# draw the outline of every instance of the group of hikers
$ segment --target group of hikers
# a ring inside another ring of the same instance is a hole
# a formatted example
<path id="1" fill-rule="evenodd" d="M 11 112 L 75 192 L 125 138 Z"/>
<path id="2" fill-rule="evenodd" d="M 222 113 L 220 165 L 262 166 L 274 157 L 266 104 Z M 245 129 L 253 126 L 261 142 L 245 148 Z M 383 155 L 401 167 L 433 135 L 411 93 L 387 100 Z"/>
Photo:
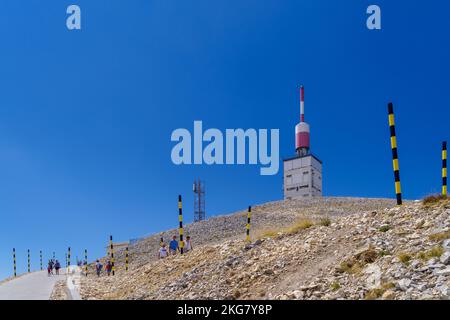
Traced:
<path id="1" fill-rule="evenodd" d="M 53 274 L 53 270 L 55 270 L 55 274 L 58 275 L 59 275 L 59 271 L 61 267 L 60 263 L 59 261 L 54 259 L 50 259 L 48 263 L 47 272 L 48 270 L 48 276 L 54 275 Z"/>
<path id="2" fill-rule="evenodd" d="M 173 236 L 171 241 L 169 243 L 169 250 L 167 250 L 166 245 L 162 238 L 161 237 L 160 243 L 160 247 L 158 253 L 158 259 L 162 259 L 170 255 L 174 255 L 178 253 L 180 250 L 179 244 L 176 236 Z M 184 240 L 183 253 L 185 253 L 192 250 L 193 248 L 190 236 L 187 236 L 185 242 Z"/>
<path id="3" fill-rule="evenodd" d="M 97 276 L 100 277 L 103 267 L 103 266 L 99 260 L 97 259 L 96 261 L 95 268 Z M 107 274 L 107 276 L 110 276 L 112 269 L 112 264 L 110 260 L 108 260 L 105 267 L 105 270 Z"/>
<path id="4" fill-rule="evenodd" d="M 169 243 L 169 250 L 167 247 L 162 237 L 160 240 L 160 247 L 158 251 L 158 258 L 161 259 L 169 256 L 170 255 L 176 255 L 180 250 L 179 242 L 177 240 L 177 236 L 173 236 L 171 241 Z M 193 248 L 190 236 L 187 236 L 185 242 L 184 240 L 183 253 L 190 252 Z M 97 259 L 95 264 L 95 268 L 97 276 L 100 277 L 102 273 L 103 266 L 99 259 Z M 112 270 L 112 263 L 109 259 L 105 266 L 106 275 L 110 277 Z"/>

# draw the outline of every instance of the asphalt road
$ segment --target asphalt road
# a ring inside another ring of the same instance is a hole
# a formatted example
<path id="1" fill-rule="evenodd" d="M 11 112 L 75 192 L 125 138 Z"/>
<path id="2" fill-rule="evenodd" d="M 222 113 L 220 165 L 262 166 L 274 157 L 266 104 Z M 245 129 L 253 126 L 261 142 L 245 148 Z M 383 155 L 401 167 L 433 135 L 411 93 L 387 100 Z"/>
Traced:
<path id="1" fill-rule="evenodd" d="M 6 282 L 0 285 L 0 300 L 47 300 L 49 299 L 56 281 L 66 279 L 65 270 L 61 268 L 61 275 L 58 276 L 54 275 L 49 277 L 46 270 L 23 275 L 15 279 Z"/>

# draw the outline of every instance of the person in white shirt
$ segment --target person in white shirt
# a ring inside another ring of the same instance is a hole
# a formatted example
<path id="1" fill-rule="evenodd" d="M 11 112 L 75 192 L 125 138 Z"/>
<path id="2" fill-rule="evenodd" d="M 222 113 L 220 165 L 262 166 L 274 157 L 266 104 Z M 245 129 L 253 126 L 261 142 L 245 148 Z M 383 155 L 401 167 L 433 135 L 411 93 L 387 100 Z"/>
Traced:
<path id="1" fill-rule="evenodd" d="M 164 258 L 168 256 L 168 252 L 166 248 L 166 245 L 163 243 L 162 243 L 158 253 L 158 258 L 160 259 Z"/>
<path id="2" fill-rule="evenodd" d="M 190 236 L 187 236 L 186 238 L 185 247 L 184 245 L 184 250 L 187 252 L 192 250 L 193 249 Z"/>

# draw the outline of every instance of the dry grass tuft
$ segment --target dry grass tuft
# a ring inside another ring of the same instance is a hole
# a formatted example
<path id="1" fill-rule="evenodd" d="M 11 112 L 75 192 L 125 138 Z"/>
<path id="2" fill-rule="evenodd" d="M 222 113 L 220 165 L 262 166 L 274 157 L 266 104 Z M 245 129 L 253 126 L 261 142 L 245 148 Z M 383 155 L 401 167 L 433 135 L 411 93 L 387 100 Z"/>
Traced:
<path id="1" fill-rule="evenodd" d="M 440 241 L 445 240 L 450 238 L 450 230 L 448 231 L 442 232 L 433 234 L 429 236 L 429 239 L 432 241 Z"/>
<path id="2" fill-rule="evenodd" d="M 352 274 L 357 274 L 361 272 L 362 268 L 361 264 L 357 261 L 354 259 L 348 259 L 346 260 L 341 262 L 339 268 L 339 270 L 340 272 L 344 272 Z"/>
<path id="3" fill-rule="evenodd" d="M 385 225 L 379 228 L 380 233 L 381 232 L 386 232 L 390 230 L 391 228 L 391 226 L 389 225 Z"/>
<path id="4" fill-rule="evenodd" d="M 391 282 L 381 285 L 380 287 L 369 290 L 365 295 L 365 299 L 368 300 L 375 300 L 381 298 L 386 291 L 395 287 L 395 284 Z"/>
<path id="5" fill-rule="evenodd" d="M 286 229 L 285 233 L 289 235 L 297 234 L 298 233 L 303 230 L 307 229 L 313 226 L 314 224 L 311 220 L 307 219 L 301 219 L 296 222 L 290 227 Z"/>
<path id="6" fill-rule="evenodd" d="M 388 250 L 381 250 L 378 254 L 380 257 L 389 256 L 393 254 Z"/>
<path id="7" fill-rule="evenodd" d="M 323 218 L 319 220 L 318 224 L 322 226 L 326 226 L 327 227 L 331 225 L 331 221 L 330 218 L 326 217 L 327 218 Z"/>
<path id="8" fill-rule="evenodd" d="M 436 246 L 429 250 L 424 252 L 419 252 L 417 256 L 419 258 L 426 261 L 434 257 L 440 257 L 444 252 L 444 251 L 443 247 L 439 246 Z"/>
<path id="9" fill-rule="evenodd" d="M 241 293 L 238 289 L 234 289 L 232 293 L 233 300 L 234 298 L 235 300 L 240 298 L 241 297 Z"/>
<path id="10" fill-rule="evenodd" d="M 331 284 L 330 286 L 333 291 L 336 291 L 340 289 L 341 287 L 339 282 L 336 281 L 332 283 Z"/>
<path id="11" fill-rule="evenodd" d="M 404 252 L 402 252 L 397 255 L 399 256 L 397 256 L 400 261 L 401 262 L 406 265 L 408 265 L 411 259 L 412 259 L 412 255 L 410 253 Z"/>
<path id="12" fill-rule="evenodd" d="M 441 203 L 441 202 L 445 202 L 449 200 L 449 197 L 441 194 L 437 195 L 431 195 L 424 198 L 422 202 L 424 206 L 430 206 Z"/>
<path id="13" fill-rule="evenodd" d="M 338 267 L 339 271 L 353 274 L 357 274 L 361 272 L 365 265 L 375 262 L 378 257 L 379 257 L 379 253 L 371 247 L 357 254 L 353 257 L 349 259 L 342 261 L 339 268 Z"/>
<path id="14" fill-rule="evenodd" d="M 256 237 L 258 240 L 270 238 L 273 239 L 277 238 L 281 236 L 281 230 L 271 229 L 264 229 L 262 230 L 257 232 Z"/>
<path id="15" fill-rule="evenodd" d="M 355 259 L 364 264 L 364 265 L 367 264 L 375 262 L 379 255 L 379 254 L 374 248 L 370 247 L 366 250 L 361 252 L 356 255 L 355 254 Z"/>
<path id="16" fill-rule="evenodd" d="M 273 238 L 271 239 L 281 238 L 287 235 L 294 235 L 298 233 L 303 230 L 307 229 L 314 226 L 314 222 L 309 219 L 305 218 L 298 220 L 290 226 L 282 229 L 276 229 L 268 228 L 260 230 L 256 234 L 256 239 Z"/>

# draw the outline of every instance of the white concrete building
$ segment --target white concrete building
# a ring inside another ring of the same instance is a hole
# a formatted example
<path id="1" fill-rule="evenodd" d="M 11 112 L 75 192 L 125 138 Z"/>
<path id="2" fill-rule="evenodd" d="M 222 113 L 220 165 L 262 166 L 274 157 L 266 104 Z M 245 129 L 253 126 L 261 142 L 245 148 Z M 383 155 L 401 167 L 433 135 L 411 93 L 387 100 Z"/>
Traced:
<path id="1" fill-rule="evenodd" d="M 318 197 L 322 196 L 322 161 L 313 155 L 309 154 L 306 155 L 283 160 L 283 168 L 284 176 L 283 181 L 284 199 L 295 199 L 307 197 Z"/>

